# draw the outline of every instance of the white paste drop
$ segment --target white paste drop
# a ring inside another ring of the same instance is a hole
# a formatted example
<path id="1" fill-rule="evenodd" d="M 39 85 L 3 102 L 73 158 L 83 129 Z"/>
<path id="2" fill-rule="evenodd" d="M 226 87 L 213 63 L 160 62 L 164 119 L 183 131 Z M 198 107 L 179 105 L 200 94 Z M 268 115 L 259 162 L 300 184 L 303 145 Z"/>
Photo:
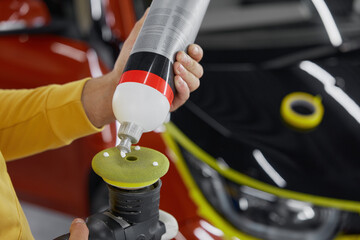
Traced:
<path id="1" fill-rule="evenodd" d="M 109 157 L 109 153 L 108 152 L 104 152 L 103 155 L 105 157 Z"/>
<path id="2" fill-rule="evenodd" d="M 156 162 L 156 161 L 151 164 L 154 166 L 158 166 L 159 165 L 158 162 Z"/>

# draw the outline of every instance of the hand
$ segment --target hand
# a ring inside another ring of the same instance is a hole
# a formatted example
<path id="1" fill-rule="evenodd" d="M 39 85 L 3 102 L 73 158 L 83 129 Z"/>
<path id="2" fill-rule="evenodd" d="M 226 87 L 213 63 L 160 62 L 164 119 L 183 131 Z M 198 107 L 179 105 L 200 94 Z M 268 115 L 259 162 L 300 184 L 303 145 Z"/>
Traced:
<path id="1" fill-rule="evenodd" d="M 77 219 L 74 219 L 70 227 L 70 236 L 69 240 L 88 240 L 89 235 L 89 231 L 83 219 L 79 218 L 75 218 Z"/>
<path id="2" fill-rule="evenodd" d="M 175 77 L 174 79 L 177 92 L 174 98 L 173 102 L 171 106 L 170 111 L 174 111 L 186 102 L 189 97 L 191 92 L 195 91 L 200 85 L 200 79 L 203 74 L 203 68 L 199 63 L 203 56 L 203 50 L 199 45 L 195 44 L 189 45 L 187 50 L 188 54 L 183 51 L 178 52 L 175 59 L 174 68 Z M 117 85 L 133 46 L 148 13 L 148 9 L 144 14 L 142 18 L 136 23 L 134 27 L 126 41 L 125 41 L 120 54 L 115 64 L 114 70 L 119 77 L 116 80 L 116 85 Z"/>
<path id="3" fill-rule="evenodd" d="M 116 120 L 112 110 L 112 96 L 117 86 L 133 46 L 143 24 L 148 11 L 148 9 L 144 15 L 135 25 L 128 38 L 124 43 L 113 69 L 111 72 L 103 76 L 89 80 L 85 85 L 82 95 L 82 101 L 84 109 L 88 118 L 93 125 L 97 127 L 101 127 Z M 201 78 L 203 74 L 203 69 L 199 62 L 203 56 L 203 51 L 201 47 L 195 44 L 190 44 L 187 50 L 188 54 L 183 51 L 178 52 L 176 56 L 176 60 L 174 64 L 175 82 L 175 87 L 177 91 L 170 109 L 170 111 L 174 111 L 186 102 L 190 95 L 190 93 L 198 88 L 200 84 L 199 78 Z"/>
<path id="4" fill-rule="evenodd" d="M 177 92 L 171 106 L 170 111 L 174 111 L 182 105 L 187 101 L 189 97 L 191 92 L 195 91 L 200 85 L 200 79 L 203 74 L 203 69 L 199 62 L 203 56 L 203 50 L 199 45 L 195 44 L 190 44 L 187 50 L 188 54 L 183 51 L 178 52 L 176 56 L 176 61 L 174 65 L 175 78 L 174 79 Z"/>

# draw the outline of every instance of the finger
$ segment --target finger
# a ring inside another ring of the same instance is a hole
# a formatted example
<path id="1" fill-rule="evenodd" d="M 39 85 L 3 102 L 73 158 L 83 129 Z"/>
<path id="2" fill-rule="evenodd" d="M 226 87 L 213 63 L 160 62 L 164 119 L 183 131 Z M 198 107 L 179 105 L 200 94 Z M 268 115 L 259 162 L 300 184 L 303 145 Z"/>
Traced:
<path id="1" fill-rule="evenodd" d="M 188 87 L 185 81 L 178 75 L 174 77 L 175 84 L 175 88 L 176 86 L 177 93 L 175 97 L 171 106 L 170 111 L 174 111 L 175 110 L 185 103 L 188 99 L 190 95 L 190 92 Z"/>
<path id="2" fill-rule="evenodd" d="M 199 78 L 198 78 L 192 73 L 187 70 L 183 65 L 178 62 L 175 62 L 174 65 L 174 70 L 176 75 L 180 76 L 187 85 L 188 88 L 190 92 L 192 92 L 196 90 L 199 87 L 200 83 Z"/>
<path id="3" fill-rule="evenodd" d="M 195 60 L 193 59 L 183 51 L 181 51 L 177 53 L 176 57 L 176 61 L 180 62 L 182 66 L 183 66 L 196 77 L 199 78 L 201 78 L 203 74 L 203 69 L 201 65 Z"/>
<path id="4" fill-rule="evenodd" d="M 187 51 L 190 57 L 194 59 L 194 60 L 198 62 L 201 61 L 201 60 L 203 56 L 203 50 L 199 45 L 195 44 L 190 44 L 188 47 Z"/>
<path id="5" fill-rule="evenodd" d="M 75 218 L 77 219 L 74 219 L 70 227 L 70 236 L 69 240 L 88 240 L 89 232 L 89 231 L 84 221 L 80 218 Z"/>

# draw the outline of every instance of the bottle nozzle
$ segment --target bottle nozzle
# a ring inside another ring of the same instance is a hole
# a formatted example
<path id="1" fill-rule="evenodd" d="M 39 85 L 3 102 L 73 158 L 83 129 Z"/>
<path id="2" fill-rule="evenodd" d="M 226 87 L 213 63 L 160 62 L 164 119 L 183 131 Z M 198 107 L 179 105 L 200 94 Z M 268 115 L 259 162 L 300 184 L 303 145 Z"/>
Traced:
<path id="1" fill-rule="evenodd" d="M 131 152 L 131 147 L 132 143 L 130 137 L 122 135 L 123 136 L 119 136 L 120 140 L 120 142 L 118 146 L 116 147 L 119 149 L 121 156 L 122 157 L 124 158 L 125 157 L 127 153 Z"/>
<path id="2" fill-rule="evenodd" d="M 132 144 L 136 144 L 139 140 L 143 132 L 143 129 L 138 125 L 134 123 L 128 122 L 122 122 L 120 126 L 118 134 L 120 141 L 119 145 L 116 147 L 120 150 L 121 157 L 125 157 L 127 153 L 131 152 L 131 146 Z"/>

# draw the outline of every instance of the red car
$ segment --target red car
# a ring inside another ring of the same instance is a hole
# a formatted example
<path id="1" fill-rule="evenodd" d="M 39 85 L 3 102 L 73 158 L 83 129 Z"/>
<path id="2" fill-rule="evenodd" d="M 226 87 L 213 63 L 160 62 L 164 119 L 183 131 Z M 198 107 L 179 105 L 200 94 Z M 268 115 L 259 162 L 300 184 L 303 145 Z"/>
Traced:
<path id="1" fill-rule="evenodd" d="M 163 128 L 143 135 L 139 145 L 155 149 L 167 155 L 170 161 L 170 170 L 162 179 L 160 208 L 172 214 L 180 224 L 177 239 L 228 239 L 325 240 L 330 239 L 347 240 L 360 238 L 360 199 L 357 189 L 359 166 L 353 159 L 358 159 L 359 128 L 350 110 L 329 92 L 325 81 L 318 76 L 319 71 L 338 75 L 328 81 L 335 81 L 336 90 L 352 106 L 359 104 L 357 81 L 360 53 L 357 49 L 358 23 L 357 1 L 345 0 L 339 5 L 337 1 L 310 0 L 306 1 L 292 0 L 244 0 L 239 2 L 228 0 L 212 0 L 198 40 L 205 51 L 203 63 L 205 70 L 201 88 L 193 94 L 187 104 L 172 115 L 172 121 Z M 0 88 L 30 88 L 53 83 L 63 83 L 87 77 L 95 77 L 105 73 L 112 67 L 123 42 L 150 1 L 142 0 L 65 0 L 2 0 L 0 4 L 0 80 Z M 91 169 L 91 160 L 97 152 L 116 145 L 116 123 L 107 126 L 101 133 L 80 139 L 65 147 L 8 163 L 8 170 L 20 199 L 77 216 L 85 217 L 107 206 L 107 191 L 104 183 Z M 310 116 L 318 119 L 305 127 L 297 122 Z M 329 33 L 329 24 L 340 21 L 341 34 L 335 30 Z M 279 112 L 282 101 L 290 104 L 290 114 Z M 292 92 L 300 92 L 290 103 L 286 101 Z M 325 109 L 325 115 L 317 115 L 321 108 Z M 333 155 L 319 149 L 331 149 Z"/>

